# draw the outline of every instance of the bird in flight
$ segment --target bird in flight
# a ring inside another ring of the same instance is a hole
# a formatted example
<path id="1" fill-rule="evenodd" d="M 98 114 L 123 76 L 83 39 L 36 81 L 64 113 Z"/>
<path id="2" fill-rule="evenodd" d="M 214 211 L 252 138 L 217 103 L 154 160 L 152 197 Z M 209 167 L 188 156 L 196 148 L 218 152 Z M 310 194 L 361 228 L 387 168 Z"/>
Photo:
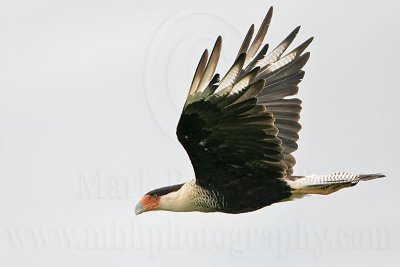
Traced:
<path id="1" fill-rule="evenodd" d="M 186 99 L 176 132 L 178 139 L 185 149 L 194 168 L 195 178 L 185 183 L 156 189 L 145 194 L 135 208 L 135 214 L 157 210 L 184 212 L 194 211 L 205 212 L 243 213 L 254 211 L 274 203 L 287 201 L 311 194 L 329 194 L 346 187 L 354 186 L 359 182 L 384 177 L 384 174 L 352 174 L 343 172 L 327 175 L 293 176 L 293 168 L 296 162 L 292 154 L 297 149 L 298 133 L 301 128 L 299 121 L 302 101 L 294 96 L 298 93 L 298 85 L 303 78 L 305 73 L 302 69 L 308 60 L 311 53 L 303 53 L 314 38 L 309 39 L 288 53 L 284 53 L 299 32 L 299 27 L 295 28 L 275 49 L 268 53 L 269 44 L 262 45 L 271 21 L 273 10 L 271 6 L 254 39 L 254 24 L 248 31 L 232 66 L 221 79 L 219 74 L 214 74 L 221 53 L 222 37 L 218 37 L 209 57 L 207 49 L 202 54 Z"/>

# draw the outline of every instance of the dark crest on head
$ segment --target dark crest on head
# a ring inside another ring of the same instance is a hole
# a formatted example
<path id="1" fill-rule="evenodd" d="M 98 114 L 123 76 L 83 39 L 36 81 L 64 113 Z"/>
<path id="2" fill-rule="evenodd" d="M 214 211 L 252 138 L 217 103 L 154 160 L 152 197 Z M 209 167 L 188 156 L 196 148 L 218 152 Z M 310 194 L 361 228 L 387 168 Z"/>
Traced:
<path id="1" fill-rule="evenodd" d="M 146 194 L 146 195 L 150 195 L 154 196 L 155 195 L 160 196 L 165 195 L 169 193 L 178 191 L 183 185 L 184 184 L 178 184 L 176 185 L 175 185 L 159 188 L 151 191 Z"/>

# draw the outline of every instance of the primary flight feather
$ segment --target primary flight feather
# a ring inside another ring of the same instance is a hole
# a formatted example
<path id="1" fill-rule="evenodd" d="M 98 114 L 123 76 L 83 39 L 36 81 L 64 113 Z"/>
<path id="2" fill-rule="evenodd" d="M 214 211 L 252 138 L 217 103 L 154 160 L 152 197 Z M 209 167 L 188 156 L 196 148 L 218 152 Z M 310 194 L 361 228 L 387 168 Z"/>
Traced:
<path id="1" fill-rule="evenodd" d="M 136 206 L 136 214 L 153 210 L 240 213 L 253 211 L 278 202 L 286 201 L 309 194 L 329 194 L 343 188 L 355 185 L 360 181 L 384 177 L 382 174 L 369 174 L 355 175 L 343 172 L 330 175 L 310 176 L 293 176 L 293 168 L 296 162 L 292 154 L 298 147 L 297 143 L 301 126 L 299 122 L 301 107 L 301 100 L 295 97 L 298 91 L 298 85 L 304 76 L 303 68 L 310 56 L 309 52 L 303 53 L 314 38 L 309 39 L 285 55 L 287 49 L 298 34 L 300 27 L 295 28 L 275 49 L 268 53 L 269 45 L 261 46 L 271 21 L 273 11 L 271 7 L 253 40 L 254 24 L 248 31 L 232 66 L 222 78 L 215 72 L 221 52 L 222 38 L 218 37 L 210 55 L 206 49 L 202 55 L 194 76 L 177 128 L 177 137 L 187 152 L 195 171 L 195 178 L 187 183 L 160 188 L 147 193 Z"/>

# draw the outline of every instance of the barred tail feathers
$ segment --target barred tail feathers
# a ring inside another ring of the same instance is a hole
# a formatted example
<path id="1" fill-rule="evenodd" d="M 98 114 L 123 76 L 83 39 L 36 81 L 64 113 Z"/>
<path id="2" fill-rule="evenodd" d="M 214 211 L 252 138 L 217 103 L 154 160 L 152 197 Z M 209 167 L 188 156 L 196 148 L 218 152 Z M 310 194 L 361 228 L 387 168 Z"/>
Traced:
<path id="1" fill-rule="evenodd" d="M 325 175 L 297 176 L 290 177 L 287 181 L 288 185 L 293 189 L 292 192 L 294 194 L 298 194 L 302 195 L 307 194 L 320 194 L 325 195 L 330 194 L 339 190 L 343 188 L 350 187 L 355 185 L 361 181 L 366 181 L 379 178 L 385 177 L 385 175 L 379 173 L 377 174 L 353 174 L 345 172 L 333 173 L 335 174 Z"/>

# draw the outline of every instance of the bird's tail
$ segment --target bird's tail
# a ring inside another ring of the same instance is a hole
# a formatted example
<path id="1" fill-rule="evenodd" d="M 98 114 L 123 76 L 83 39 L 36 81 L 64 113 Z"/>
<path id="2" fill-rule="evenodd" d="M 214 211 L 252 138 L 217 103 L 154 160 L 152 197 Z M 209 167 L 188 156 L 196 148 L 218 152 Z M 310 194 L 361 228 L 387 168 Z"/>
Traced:
<path id="1" fill-rule="evenodd" d="M 328 175 L 297 176 L 295 176 L 288 178 L 287 182 L 292 189 L 292 193 L 295 197 L 297 195 L 300 197 L 307 194 L 320 194 L 325 195 L 330 194 L 339 190 L 343 188 L 350 187 L 355 185 L 361 181 L 366 181 L 379 178 L 385 177 L 385 175 L 379 173 L 377 174 L 360 174 L 358 175 L 345 172 L 341 172 Z"/>

